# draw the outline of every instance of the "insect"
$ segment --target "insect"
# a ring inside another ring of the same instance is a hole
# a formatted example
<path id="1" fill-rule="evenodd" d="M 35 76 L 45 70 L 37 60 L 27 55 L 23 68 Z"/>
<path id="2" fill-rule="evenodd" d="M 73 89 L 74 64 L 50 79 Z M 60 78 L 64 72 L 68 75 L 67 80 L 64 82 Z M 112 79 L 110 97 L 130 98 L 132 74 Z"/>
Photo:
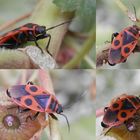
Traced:
<path id="1" fill-rule="evenodd" d="M 0 36 L 0 46 L 1 48 L 12 49 L 16 49 L 22 47 L 22 45 L 28 42 L 28 41 L 32 41 L 35 42 L 36 45 L 41 51 L 43 54 L 43 50 L 40 47 L 37 41 L 41 39 L 48 38 L 49 38 L 46 48 L 46 50 L 51 56 L 51 54 L 48 49 L 49 47 L 49 46 L 51 39 L 51 35 L 47 33 L 47 31 L 62 25 L 71 22 L 69 21 L 62 23 L 55 26 L 51 27 L 47 29 L 46 28 L 45 26 L 41 26 L 37 24 L 32 23 L 28 23 L 20 27 L 6 33 Z"/>
<path id="2" fill-rule="evenodd" d="M 40 112 L 46 112 L 53 118 L 57 120 L 57 117 L 53 114 L 55 113 L 59 114 L 65 117 L 66 121 L 67 121 L 68 127 L 69 129 L 69 123 L 67 118 L 63 113 L 62 115 L 63 110 L 62 106 L 58 101 L 54 95 L 49 93 L 49 92 L 45 90 L 41 87 L 33 84 L 32 82 L 29 82 L 25 85 L 17 85 L 13 86 L 8 89 L 7 90 L 7 94 L 15 104 L 16 104 L 20 107 L 26 108 L 24 110 L 20 110 L 20 112 L 28 111 L 33 110 L 37 112 L 34 116 L 28 116 L 27 119 L 30 118 L 32 120 L 36 119 Z"/>
<path id="3" fill-rule="evenodd" d="M 136 46 L 138 42 L 138 40 L 140 36 L 140 28 L 138 26 L 134 25 L 129 27 L 128 27 L 124 29 L 119 33 L 113 33 L 112 36 L 111 42 L 111 46 L 109 50 L 108 59 L 108 63 L 112 66 L 118 63 L 124 62 L 126 61 L 128 56 L 132 53 Z"/>
<path id="4" fill-rule="evenodd" d="M 122 95 L 116 99 L 113 100 L 109 106 L 104 108 L 104 114 L 103 121 L 101 123 L 102 127 L 106 128 L 110 128 L 121 125 L 121 124 L 125 124 L 127 129 L 130 131 L 134 131 L 136 129 L 134 123 L 134 119 L 138 117 L 136 114 L 136 113 L 140 108 L 140 98 L 136 96 L 123 94 L 124 95 Z"/>

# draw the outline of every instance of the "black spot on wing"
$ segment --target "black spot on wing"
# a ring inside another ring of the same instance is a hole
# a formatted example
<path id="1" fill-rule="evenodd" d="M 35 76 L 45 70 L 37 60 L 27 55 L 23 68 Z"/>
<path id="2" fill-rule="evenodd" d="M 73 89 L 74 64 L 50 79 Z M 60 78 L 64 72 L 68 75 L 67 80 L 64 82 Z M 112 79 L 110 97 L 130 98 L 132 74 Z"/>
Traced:
<path id="1" fill-rule="evenodd" d="M 33 105 L 32 104 L 32 100 L 29 98 L 28 98 L 24 101 L 27 106 Z"/>
<path id="2" fill-rule="evenodd" d="M 114 42 L 114 46 L 118 46 L 120 43 L 120 41 L 119 40 L 115 40 Z"/>
<path id="3" fill-rule="evenodd" d="M 114 108 L 118 108 L 119 106 L 119 104 L 117 103 L 115 103 L 111 106 Z"/>
<path id="4" fill-rule="evenodd" d="M 130 43 L 136 40 L 132 35 L 127 33 L 127 32 L 124 31 L 123 36 L 123 45 L 125 45 Z"/>
<path id="5" fill-rule="evenodd" d="M 127 116 L 128 115 L 124 112 L 122 112 L 121 115 L 122 118 L 126 118 Z"/>
<path id="6" fill-rule="evenodd" d="M 130 48 L 126 47 L 125 46 L 124 51 L 125 53 L 129 53 L 130 52 Z"/>
<path id="7" fill-rule="evenodd" d="M 125 110 L 135 109 L 135 108 L 128 99 L 124 99 L 126 100 L 123 100 L 122 108 L 120 109 Z"/>
<path id="8" fill-rule="evenodd" d="M 46 108 L 48 101 L 50 97 L 50 95 L 48 95 L 42 94 L 44 95 L 40 95 L 34 96 L 34 98 L 40 106 L 44 109 Z"/>
<path id="9" fill-rule="evenodd" d="M 33 92 L 36 92 L 38 90 L 36 86 L 30 86 L 30 90 Z"/>

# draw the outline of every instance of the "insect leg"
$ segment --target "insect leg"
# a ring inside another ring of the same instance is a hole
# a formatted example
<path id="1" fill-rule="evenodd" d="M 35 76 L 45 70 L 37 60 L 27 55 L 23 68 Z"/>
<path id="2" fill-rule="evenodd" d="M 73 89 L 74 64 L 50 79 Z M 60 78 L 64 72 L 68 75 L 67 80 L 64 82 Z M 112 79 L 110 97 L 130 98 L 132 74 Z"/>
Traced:
<path id="1" fill-rule="evenodd" d="M 51 35 L 49 34 L 48 33 L 48 37 L 49 39 L 46 47 L 46 51 L 52 56 L 52 55 L 49 51 L 49 49 L 48 51 L 51 39 Z"/>
<path id="2" fill-rule="evenodd" d="M 43 51 L 41 47 L 39 45 L 35 39 L 34 41 L 36 45 L 41 51 L 43 54 Z"/>
<path id="3" fill-rule="evenodd" d="M 111 37 L 111 43 L 112 43 L 115 36 L 116 38 L 119 33 L 117 32 L 115 33 L 113 33 Z"/>
<path id="4" fill-rule="evenodd" d="M 28 120 L 29 119 L 33 121 L 37 118 L 40 112 L 38 112 L 33 116 L 28 116 L 26 119 L 26 123 Z"/>
<path id="5" fill-rule="evenodd" d="M 52 57 L 52 55 L 49 51 L 49 47 L 51 39 L 51 35 L 49 34 L 44 34 L 46 35 L 41 35 L 37 37 L 36 36 L 36 40 L 47 38 L 49 38 L 46 48 L 47 53 L 51 55 Z"/>
<path id="6" fill-rule="evenodd" d="M 49 114 L 53 119 L 58 120 L 58 118 L 52 113 Z"/>
<path id="7" fill-rule="evenodd" d="M 114 64 L 109 63 L 109 60 L 108 63 L 110 66 L 115 66 L 117 64 L 113 63 Z"/>
<path id="8" fill-rule="evenodd" d="M 18 112 L 21 113 L 30 111 L 31 110 L 27 108 L 22 110 L 19 106 L 13 106 L 6 108 L 9 109 L 18 108 Z"/>
<path id="9" fill-rule="evenodd" d="M 18 105 L 18 109 L 19 113 L 22 113 L 30 111 L 31 110 L 27 108 L 25 109 L 21 109 Z"/>
<path id="10" fill-rule="evenodd" d="M 43 50 L 42 49 L 37 42 L 38 38 L 37 40 L 37 37 L 34 36 L 32 32 L 29 32 L 29 33 L 31 36 L 31 40 L 29 41 L 34 41 L 36 45 L 41 51 L 43 54 Z"/>

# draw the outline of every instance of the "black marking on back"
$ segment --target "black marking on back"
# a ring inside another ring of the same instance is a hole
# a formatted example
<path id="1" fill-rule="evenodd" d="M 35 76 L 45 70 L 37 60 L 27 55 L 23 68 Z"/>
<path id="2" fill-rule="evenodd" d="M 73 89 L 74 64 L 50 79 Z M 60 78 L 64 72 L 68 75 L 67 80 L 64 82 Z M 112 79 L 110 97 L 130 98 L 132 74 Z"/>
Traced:
<path id="1" fill-rule="evenodd" d="M 122 118 L 126 118 L 127 116 L 128 115 L 124 112 L 121 112 L 121 116 Z"/>
<path id="2" fill-rule="evenodd" d="M 114 108 L 118 108 L 119 106 L 119 104 L 117 103 L 115 103 L 111 106 Z"/>
<path id="3" fill-rule="evenodd" d="M 129 53 L 130 52 L 130 48 L 126 47 L 125 46 L 124 51 L 125 53 Z"/>
<path id="4" fill-rule="evenodd" d="M 20 32 L 19 34 L 14 35 L 20 42 L 24 42 L 23 43 L 27 41 L 27 37 L 25 33 L 24 32 Z"/>
<path id="5" fill-rule="evenodd" d="M 24 101 L 27 106 L 33 105 L 32 104 L 32 100 L 29 98 L 28 98 Z"/>
<path id="6" fill-rule="evenodd" d="M 48 101 L 50 97 L 50 95 L 36 95 L 38 96 L 34 96 L 34 98 L 40 106 L 44 109 L 46 108 Z"/>
<path id="7" fill-rule="evenodd" d="M 19 98 L 16 98 L 16 100 L 21 101 L 21 97 L 17 97 Z"/>
<path id="8" fill-rule="evenodd" d="M 114 43 L 115 46 L 117 46 L 121 43 L 120 42 L 119 40 L 115 40 Z"/>
<path id="9" fill-rule="evenodd" d="M 130 32 L 134 35 L 136 36 L 138 33 L 138 29 L 134 27 L 131 27 L 127 30 Z"/>
<path id="10" fill-rule="evenodd" d="M 38 90 L 36 86 L 30 86 L 30 90 L 33 92 L 36 92 Z"/>
<path id="11" fill-rule="evenodd" d="M 53 111 L 54 111 L 57 104 L 57 102 L 53 99 L 51 99 L 51 104 L 50 102 L 49 108 Z"/>
<path id="12" fill-rule="evenodd" d="M 7 40 L 3 43 L 12 44 L 16 44 L 17 43 L 16 40 L 15 40 L 12 38 L 7 38 Z"/>
<path id="13" fill-rule="evenodd" d="M 140 103 L 140 99 L 138 97 L 134 98 L 133 97 L 129 99 L 136 105 L 139 105 Z"/>
<path id="14" fill-rule="evenodd" d="M 117 61 L 120 60 L 122 57 L 121 52 L 121 48 L 117 49 L 118 50 L 111 49 L 110 54 L 110 58 L 111 60 L 116 62 L 117 59 Z"/>
<path id="15" fill-rule="evenodd" d="M 125 99 L 121 102 L 123 102 L 121 110 L 126 110 L 135 109 L 135 108 L 128 99 Z"/>
<path id="16" fill-rule="evenodd" d="M 124 30 L 123 37 L 123 45 L 125 45 L 131 43 L 136 40 L 133 36 L 129 34 L 125 31 Z"/>

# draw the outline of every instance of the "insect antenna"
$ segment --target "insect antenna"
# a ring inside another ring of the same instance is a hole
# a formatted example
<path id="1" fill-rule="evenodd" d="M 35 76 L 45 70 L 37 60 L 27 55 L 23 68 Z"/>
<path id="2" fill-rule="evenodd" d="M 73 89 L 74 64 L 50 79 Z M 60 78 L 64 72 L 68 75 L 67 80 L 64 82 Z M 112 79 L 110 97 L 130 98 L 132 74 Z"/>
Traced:
<path id="1" fill-rule="evenodd" d="M 62 115 L 66 120 L 68 128 L 68 132 L 70 132 L 70 125 L 68 119 L 66 115 L 61 113 L 60 115 Z"/>
<path id="2" fill-rule="evenodd" d="M 62 25 L 70 23 L 72 20 L 70 20 L 65 22 L 64 22 L 54 26 L 46 29 L 46 31 L 50 30 Z"/>
<path id="3" fill-rule="evenodd" d="M 89 90 L 84 91 L 82 94 L 80 94 L 75 100 L 74 98 L 73 102 L 63 107 L 64 110 L 69 109 L 74 105 L 80 101 L 81 101 L 81 100 L 83 97 L 84 96 L 88 93 Z"/>

